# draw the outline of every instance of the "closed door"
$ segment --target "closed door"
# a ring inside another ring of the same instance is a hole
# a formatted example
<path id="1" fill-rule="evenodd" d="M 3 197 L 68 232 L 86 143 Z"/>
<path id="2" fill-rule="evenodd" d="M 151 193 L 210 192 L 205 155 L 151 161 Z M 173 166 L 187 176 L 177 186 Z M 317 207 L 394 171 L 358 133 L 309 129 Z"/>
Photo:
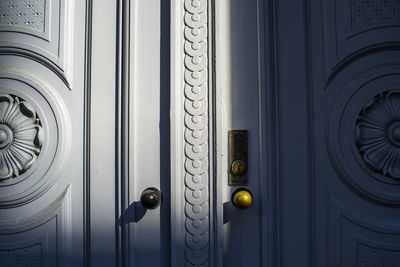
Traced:
<path id="1" fill-rule="evenodd" d="M 98 261 L 108 267 L 116 263 L 116 245 L 107 246 L 104 241 L 116 240 L 116 194 L 114 189 L 116 185 L 115 172 L 115 90 L 109 88 L 115 88 L 116 15 L 116 4 L 110 1 L 95 5 L 88 1 L 67 1 L 61 0 L 23 1 L 7 0 L 0 3 L 0 57 L 1 131 L 0 226 L 0 266 L 91 266 L 98 266 Z M 107 13 L 109 21 L 101 19 Z"/>
<path id="2" fill-rule="evenodd" d="M 399 124 L 398 100 L 400 87 L 398 42 L 400 37 L 399 14 L 400 2 L 396 1 L 218 1 L 215 6 L 216 44 L 216 156 L 217 211 L 221 212 L 219 234 L 223 266 L 398 266 L 400 243 L 398 156 L 397 128 Z M 230 186 L 231 167 L 228 130 L 248 130 L 248 182 L 246 186 Z M 254 205 L 244 210 L 239 210 L 232 205 L 232 195 L 239 187 L 251 191 Z"/>
<path id="3" fill-rule="evenodd" d="M 1 123 L 0 225 L 0 266 L 78 266 L 83 263 L 85 234 L 83 225 L 87 222 L 89 216 L 85 209 L 84 193 L 86 182 L 87 141 L 85 137 L 89 127 L 85 115 L 88 109 L 85 103 L 85 54 L 85 3 L 77 1 L 15 1 L 11 0 L 0 3 L 0 89 Z"/>
<path id="4" fill-rule="evenodd" d="M 123 1 L 5 0 L 0 6 L 0 266 L 274 266 L 396 266 L 400 264 L 399 171 L 400 136 L 399 15 L 400 3 L 396 1 L 253 0 L 243 1 L 171 0 Z"/>
<path id="5" fill-rule="evenodd" d="M 398 15 L 400 5 L 399 1 L 328 1 L 278 2 L 275 7 L 276 38 L 274 43 L 276 68 L 272 91 L 275 96 L 275 109 L 277 136 L 274 146 L 279 154 L 276 165 L 276 215 L 279 234 L 277 240 L 280 256 L 276 260 L 283 266 L 342 266 L 399 266 L 400 224 L 398 195 L 399 197 L 397 127 L 399 118 L 397 101 L 400 78 L 398 66 L 400 55 L 396 49 L 400 35 Z"/>

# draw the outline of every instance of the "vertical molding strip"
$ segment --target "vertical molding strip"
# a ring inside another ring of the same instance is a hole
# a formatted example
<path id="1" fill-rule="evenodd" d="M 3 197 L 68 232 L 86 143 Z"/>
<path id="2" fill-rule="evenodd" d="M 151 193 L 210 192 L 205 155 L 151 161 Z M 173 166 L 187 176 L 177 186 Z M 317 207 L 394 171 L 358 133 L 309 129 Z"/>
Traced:
<path id="1" fill-rule="evenodd" d="M 84 119 L 83 117 L 84 125 L 84 147 L 83 158 L 84 162 L 83 171 L 83 219 L 84 259 L 84 266 L 91 266 L 90 257 L 91 259 L 91 241 L 90 237 L 91 233 L 90 226 L 90 175 L 90 151 L 91 143 L 90 139 L 91 133 L 91 87 L 92 41 L 92 15 L 93 5 L 92 0 L 86 0 L 86 7 L 85 30 L 85 49 L 84 72 Z"/>
<path id="2" fill-rule="evenodd" d="M 118 13 L 117 24 L 118 28 L 117 35 L 117 72 L 117 83 L 116 87 L 117 93 L 117 140 L 116 142 L 117 156 L 116 162 L 117 166 L 117 186 L 116 191 L 118 192 L 116 202 L 118 206 L 118 213 L 116 218 L 119 222 L 117 248 L 118 246 L 118 266 L 125 267 L 130 266 L 130 236 L 129 225 L 123 215 L 129 206 L 129 90 L 130 82 L 129 78 L 130 68 L 130 0 L 118 0 Z"/>
<path id="3" fill-rule="evenodd" d="M 210 231 L 209 186 L 210 182 L 209 177 L 209 150 L 208 143 L 209 139 L 208 126 L 209 122 L 208 113 L 208 27 L 207 0 L 184 0 L 184 6 L 185 10 L 184 17 L 184 93 L 185 97 L 184 102 L 184 107 L 185 111 L 184 116 L 185 128 L 184 132 L 185 140 L 184 148 L 185 154 L 185 225 L 186 263 L 195 266 L 209 266 L 210 260 Z"/>
<path id="4" fill-rule="evenodd" d="M 312 57 L 311 20 L 311 3 L 307 0 L 303 0 L 303 12 L 305 33 L 304 34 L 304 54 L 306 67 L 305 71 L 307 100 L 307 134 L 308 138 L 307 162 L 308 176 L 307 180 L 308 186 L 307 192 L 308 200 L 308 246 L 309 256 L 308 254 L 309 267 L 316 267 L 316 247 L 315 216 L 315 164 L 314 153 L 315 147 L 314 140 L 314 94 Z"/>
<path id="5" fill-rule="evenodd" d="M 211 216 L 210 228 L 212 229 L 210 235 L 210 265 L 217 267 L 223 266 L 223 250 L 222 241 L 219 237 L 220 228 L 223 216 L 222 208 L 223 204 L 218 195 L 217 162 L 217 117 L 217 92 L 216 71 L 217 67 L 216 60 L 217 56 L 216 49 L 216 0 L 208 0 L 209 24 L 208 28 L 210 29 L 209 42 L 208 46 L 210 55 L 209 58 L 209 96 L 210 102 L 209 107 L 209 111 L 211 115 L 209 123 L 210 127 L 209 133 L 210 150 L 211 150 L 209 162 L 210 162 L 210 172 L 211 176 L 210 181 L 210 192 L 212 192 L 210 200 L 211 206 L 210 212 Z"/>
<path id="6" fill-rule="evenodd" d="M 209 129 L 212 125 L 208 114 L 213 111 L 209 101 L 210 57 L 209 59 L 210 38 L 208 34 L 209 20 L 209 9 L 208 0 L 171 0 L 171 136 L 171 253 L 171 266 L 177 267 L 190 266 L 213 266 L 212 221 L 210 199 L 212 184 L 210 177 L 210 156 L 209 151 L 212 138 L 209 133 Z"/>
<path id="7" fill-rule="evenodd" d="M 171 75 L 170 118 L 170 128 L 171 168 L 170 195 L 171 203 L 171 266 L 178 267 L 182 267 L 186 265 L 185 260 L 185 233 L 184 229 L 185 225 L 184 220 L 184 183 L 183 179 L 185 171 L 184 168 L 184 126 L 183 122 L 184 114 L 184 97 L 183 88 L 184 80 L 183 76 L 184 70 L 183 64 L 184 56 L 184 51 L 183 47 L 184 39 L 182 34 L 184 30 L 183 21 L 183 0 L 171 0 L 171 42 L 170 71 Z"/>
<path id="8" fill-rule="evenodd" d="M 261 135 L 262 153 L 260 161 L 263 175 L 261 182 L 261 186 L 263 194 L 262 199 L 262 226 L 261 230 L 262 238 L 262 266 L 267 267 L 272 267 L 281 266 L 281 239 L 280 188 L 279 151 L 280 143 L 278 121 L 279 123 L 279 111 L 278 99 L 279 93 L 277 51 L 278 53 L 277 34 L 277 4 L 278 0 L 259 0 L 259 25 L 260 39 L 259 43 L 260 55 L 260 72 L 262 93 L 261 106 L 262 110 L 261 121 Z"/>

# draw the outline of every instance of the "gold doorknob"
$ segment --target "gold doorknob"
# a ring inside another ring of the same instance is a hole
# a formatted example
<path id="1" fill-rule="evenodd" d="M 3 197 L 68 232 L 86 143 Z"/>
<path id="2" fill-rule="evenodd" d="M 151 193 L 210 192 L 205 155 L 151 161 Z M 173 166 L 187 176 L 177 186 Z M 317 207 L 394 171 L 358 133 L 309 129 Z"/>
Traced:
<path id="1" fill-rule="evenodd" d="M 234 192 L 232 197 L 232 201 L 235 207 L 239 209 L 245 209 L 249 208 L 252 204 L 252 195 L 248 190 L 244 189 L 239 189 Z"/>

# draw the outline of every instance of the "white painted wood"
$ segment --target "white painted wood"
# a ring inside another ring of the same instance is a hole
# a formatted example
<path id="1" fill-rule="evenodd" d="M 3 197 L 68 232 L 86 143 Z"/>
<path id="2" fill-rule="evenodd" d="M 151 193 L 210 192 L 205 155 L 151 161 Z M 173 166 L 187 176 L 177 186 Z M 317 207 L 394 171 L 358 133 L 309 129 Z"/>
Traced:
<path id="1" fill-rule="evenodd" d="M 184 15 L 183 1 L 175 0 L 171 0 L 171 116 L 171 160 L 171 176 L 171 266 L 185 266 L 185 234 L 183 230 L 185 228 L 184 213 L 184 182 L 183 178 L 185 173 L 184 166 L 184 139 L 183 135 L 184 131 L 184 68 L 182 63 L 184 59 L 183 49 L 184 37 L 182 33 L 184 32 L 184 27 L 182 19 Z"/>
<path id="2" fill-rule="evenodd" d="M 219 217 L 217 231 L 219 243 L 219 256 L 222 257 L 223 266 L 261 266 L 261 244 L 260 231 L 261 227 L 260 206 L 261 191 L 260 186 L 261 177 L 260 168 L 260 106 L 261 102 L 260 97 L 259 57 L 258 50 L 258 17 L 257 0 L 245 1 L 223 1 L 216 1 L 216 104 L 216 135 L 217 188 L 216 192 L 217 198 L 218 215 L 224 218 Z M 248 185 L 244 187 L 253 193 L 253 204 L 248 210 L 238 210 L 231 203 L 232 192 L 239 187 L 228 186 L 228 141 L 227 134 L 229 130 L 249 130 L 248 157 Z"/>
<path id="3" fill-rule="evenodd" d="M 116 217 L 117 199 L 116 190 L 118 183 L 116 177 L 116 163 L 115 159 L 117 155 L 116 144 L 116 118 L 115 114 L 116 108 L 116 33 L 117 29 L 115 25 L 117 21 L 116 15 L 117 1 L 93 1 L 93 8 L 92 42 L 91 99 L 91 128 L 90 139 L 91 145 L 90 158 L 91 162 L 90 169 L 90 175 L 91 179 L 90 188 L 90 202 L 91 206 L 90 223 L 91 251 L 90 255 L 91 261 L 91 266 L 105 267 L 114 266 L 117 261 L 116 234 Z"/>
<path id="4" fill-rule="evenodd" d="M 1 3 L 0 7 L 0 11 L 3 15 L 0 24 L 0 51 L 7 51 L 27 55 L 34 58 L 38 55 L 42 56 L 41 61 L 58 74 L 69 86 L 72 82 L 72 67 L 74 63 L 72 54 L 74 28 L 76 15 L 75 8 L 80 8 L 79 4 L 75 5 L 75 1 L 61 0 L 25 1 L 8 0 Z M 28 3 L 31 7 L 25 7 Z"/>
<path id="5" fill-rule="evenodd" d="M 170 67 L 163 62 L 162 19 L 162 0 L 129 0 L 129 17 L 118 18 L 122 1 L 91 1 L 43 0 L 43 20 L 25 28 L 0 23 L 0 93 L 15 95 L 31 104 L 41 122 L 43 141 L 37 161 L 20 177 L 0 181 L 7 184 L 7 192 L 0 187 L 0 238 L 0 254 L 10 248 L 20 258 L 21 249 L 31 247 L 32 259 L 22 259 L 34 266 L 56 266 L 57 259 L 61 266 L 113 266 L 126 264 L 130 266 L 214 266 L 213 202 L 212 127 L 212 78 L 211 1 L 171 1 L 170 51 Z M 148 187 L 160 187 L 169 185 L 165 199 L 172 202 L 163 203 L 159 209 L 144 211 L 139 201 L 142 191 Z M 128 112 L 127 137 L 120 126 L 122 108 L 119 90 L 124 86 L 117 83 L 127 77 Z M 170 105 L 170 134 L 166 143 L 160 128 Z M 121 60 L 122 43 L 118 34 L 129 34 L 127 59 Z M 162 76 L 168 67 L 171 74 L 170 99 L 165 98 L 167 85 L 162 84 Z M 121 165 L 122 147 L 118 147 L 123 137 L 128 140 L 127 165 Z M 122 206 L 123 189 L 128 191 L 126 210 L 119 210 Z M 128 21 L 129 32 L 118 32 L 121 21 Z M 124 224 L 128 230 L 123 238 L 118 232 Z M 163 166 L 170 166 L 172 175 L 163 172 Z M 162 149 L 170 150 L 170 156 L 163 155 Z M 215 214 L 222 217 L 222 208 Z M 123 188 L 122 182 L 125 178 L 128 183 Z M 126 61 L 130 61 L 128 66 L 122 66 Z M 27 231 L 19 234 L 20 228 Z M 39 254 L 44 255 L 40 263 Z M 122 173 L 128 169 L 128 176 Z"/>
<path id="6" fill-rule="evenodd" d="M 36 113 L 43 130 L 42 145 L 34 141 L 34 146 L 40 149 L 37 160 L 26 171 L 14 172 L 14 176 L 0 182 L 0 253 L 0 266 L 15 266 L 6 263 L 10 260 L 25 263 L 30 266 L 68 266 L 83 266 L 83 183 L 84 179 L 83 170 L 84 88 L 85 74 L 84 70 L 85 54 L 85 1 L 47 1 L 35 2 L 44 5 L 43 28 L 37 25 L 42 32 L 28 26 L 0 23 L 0 93 L 15 96 L 28 103 L 30 112 Z M 30 15 L 24 6 L 18 6 L 25 21 L 29 21 Z M 22 4 L 19 1 L 3 1 L 0 10 L 5 15 L 4 5 Z M 12 116 L 7 121 L 3 115 L 0 124 L 16 123 Z M 12 249 L 14 254 L 10 255 L 3 252 Z M 31 248 L 36 248 L 24 254 L 23 250 Z M 32 133 L 32 129 L 26 132 Z"/>
<path id="7" fill-rule="evenodd" d="M 161 0 L 151 0 L 147 1 L 131 1 L 130 48 L 130 71 L 129 126 L 130 133 L 129 168 L 130 172 L 129 179 L 129 198 L 135 210 L 135 222 L 130 223 L 131 266 L 141 266 L 145 264 L 151 266 L 162 266 L 162 250 L 161 231 L 163 227 L 160 214 L 163 206 L 157 209 L 144 211 L 140 203 L 141 193 L 148 187 L 160 188 L 160 100 L 160 91 L 161 87 L 160 80 L 160 17 Z M 145 212 L 144 216 L 140 215 Z"/>
<path id="8" fill-rule="evenodd" d="M 210 133 L 209 94 L 210 90 L 209 75 L 210 68 L 209 63 L 211 52 L 209 12 L 208 0 L 194 1 L 171 1 L 171 16 L 172 20 L 171 37 L 171 152 L 172 163 L 171 170 L 172 175 L 171 180 L 172 244 L 172 265 L 177 266 L 213 266 L 213 246 L 211 242 L 213 238 L 213 220 L 211 196 L 212 192 L 212 169 L 210 169 L 210 154 L 212 150 L 212 141 Z"/>

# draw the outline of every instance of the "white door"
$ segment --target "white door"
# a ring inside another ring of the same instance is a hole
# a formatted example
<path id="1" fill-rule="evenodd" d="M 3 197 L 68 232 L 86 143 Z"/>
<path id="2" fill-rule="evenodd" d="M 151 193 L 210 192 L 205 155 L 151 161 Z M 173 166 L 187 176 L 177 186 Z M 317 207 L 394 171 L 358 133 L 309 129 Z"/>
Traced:
<path id="1" fill-rule="evenodd" d="M 247 121 L 242 117 L 234 124 L 226 120 L 249 112 L 257 117 L 257 85 L 253 79 L 251 96 L 243 113 L 225 108 L 230 102 L 229 76 L 238 75 L 237 93 L 233 99 L 246 98 L 243 85 L 252 80 L 251 72 L 257 71 L 257 63 L 241 74 L 239 69 L 231 72 L 215 62 L 229 62 L 228 52 L 236 52 L 245 60 L 244 50 L 252 50 L 250 61 L 255 63 L 257 41 L 251 31 L 257 24 L 254 20 L 244 25 L 240 33 L 251 41 L 247 46 L 244 39 L 232 50 L 223 35 L 233 17 L 224 10 L 227 1 L 221 3 L 205 0 L 88 1 L 68 0 L 3 0 L 0 4 L 0 266 L 136 266 L 219 266 L 236 263 L 240 250 L 235 244 L 249 242 L 257 233 L 256 229 L 248 235 L 240 230 L 241 226 L 260 227 L 257 221 L 259 205 L 255 204 L 247 211 L 235 210 L 230 202 L 234 187 L 228 187 L 228 130 L 239 129 L 257 131 L 258 124 Z M 162 193 L 162 204 L 154 209 L 146 208 L 143 199 L 147 188 L 155 188 Z M 249 169 L 256 166 L 257 143 L 252 142 Z M 255 13 L 257 0 L 242 8 L 247 18 Z M 250 189 L 255 190 L 259 175 L 249 171 Z M 228 205 L 232 216 L 228 223 L 223 220 Z M 258 250 L 252 250 L 248 257 L 259 257 Z M 216 77 L 215 71 L 226 74 Z"/>
<path id="2" fill-rule="evenodd" d="M 0 147 L 0 266 L 88 266 L 91 261 L 95 266 L 100 259 L 108 267 L 115 263 L 115 245 L 105 248 L 102 241 L 115 239 L 115 190 L 108 190 L 115 187 L 114 155 L 115 145 L 115 114 L 114 110 L 115 86 L 115 39 L 116 4 L 110 1 L 95 5 L 88 1 L 56 0 L 8 0 L 0 2 Z M 108 21 L 101 18 L 108 13 Z M 107 255 L 102 258 L 94 255 Z"/>
<path id="3" fill-rule="evenodd" d="M 170 140 L 170 116 L 170 3 L 158 1 L 5 0 L 0 2 L 0 254 L 0 266 L 141 266 L 145 263 L 154 266 L 169 263 L 173 258 L 183 262 L 185 256 L 171 257 L 170 171 L 172 162 Z M 160 189 L 163 195 L 162 208 L 148 210 L 140 203 L 142 192 L 149 187 Z M 185 232 L 183 210 L 179 209 L 179 218 L 181 234 Z M 184 143 L 183 130 L 179 135 L 179 142 Z M 184 202 L 183 189 L 177 201 Z M 179 10 L 183 19 L 184 7 L 180 3 Z M 179 90 L 183 94 L 183 79 Z M 184 162 L 180 161 L 180 168 L 184 169 Z M 183 185 L 183 175 L 178 180 Z M 184 67 L 183 57 L 180 66 Z"/>
<path id="4" fill-rule="evenodd" d="M 0 3 L 0 139 L 1 144 L 0 171 L 0 266 L 63 266 L 82 265 L 84 254 L 84 242 L 85 238 L 84 225 L 88 217 L 85 209 L 84 188 L 87 184 L 86 162 L 88 154 L 85 136 L 89 126 L 85 116 L 88 110 L 85 101 L 87 95 L 85 79 L 88 75 L 85 65 L 85 2 L 57 0 L 26 1 L 8 0 Z"/>

